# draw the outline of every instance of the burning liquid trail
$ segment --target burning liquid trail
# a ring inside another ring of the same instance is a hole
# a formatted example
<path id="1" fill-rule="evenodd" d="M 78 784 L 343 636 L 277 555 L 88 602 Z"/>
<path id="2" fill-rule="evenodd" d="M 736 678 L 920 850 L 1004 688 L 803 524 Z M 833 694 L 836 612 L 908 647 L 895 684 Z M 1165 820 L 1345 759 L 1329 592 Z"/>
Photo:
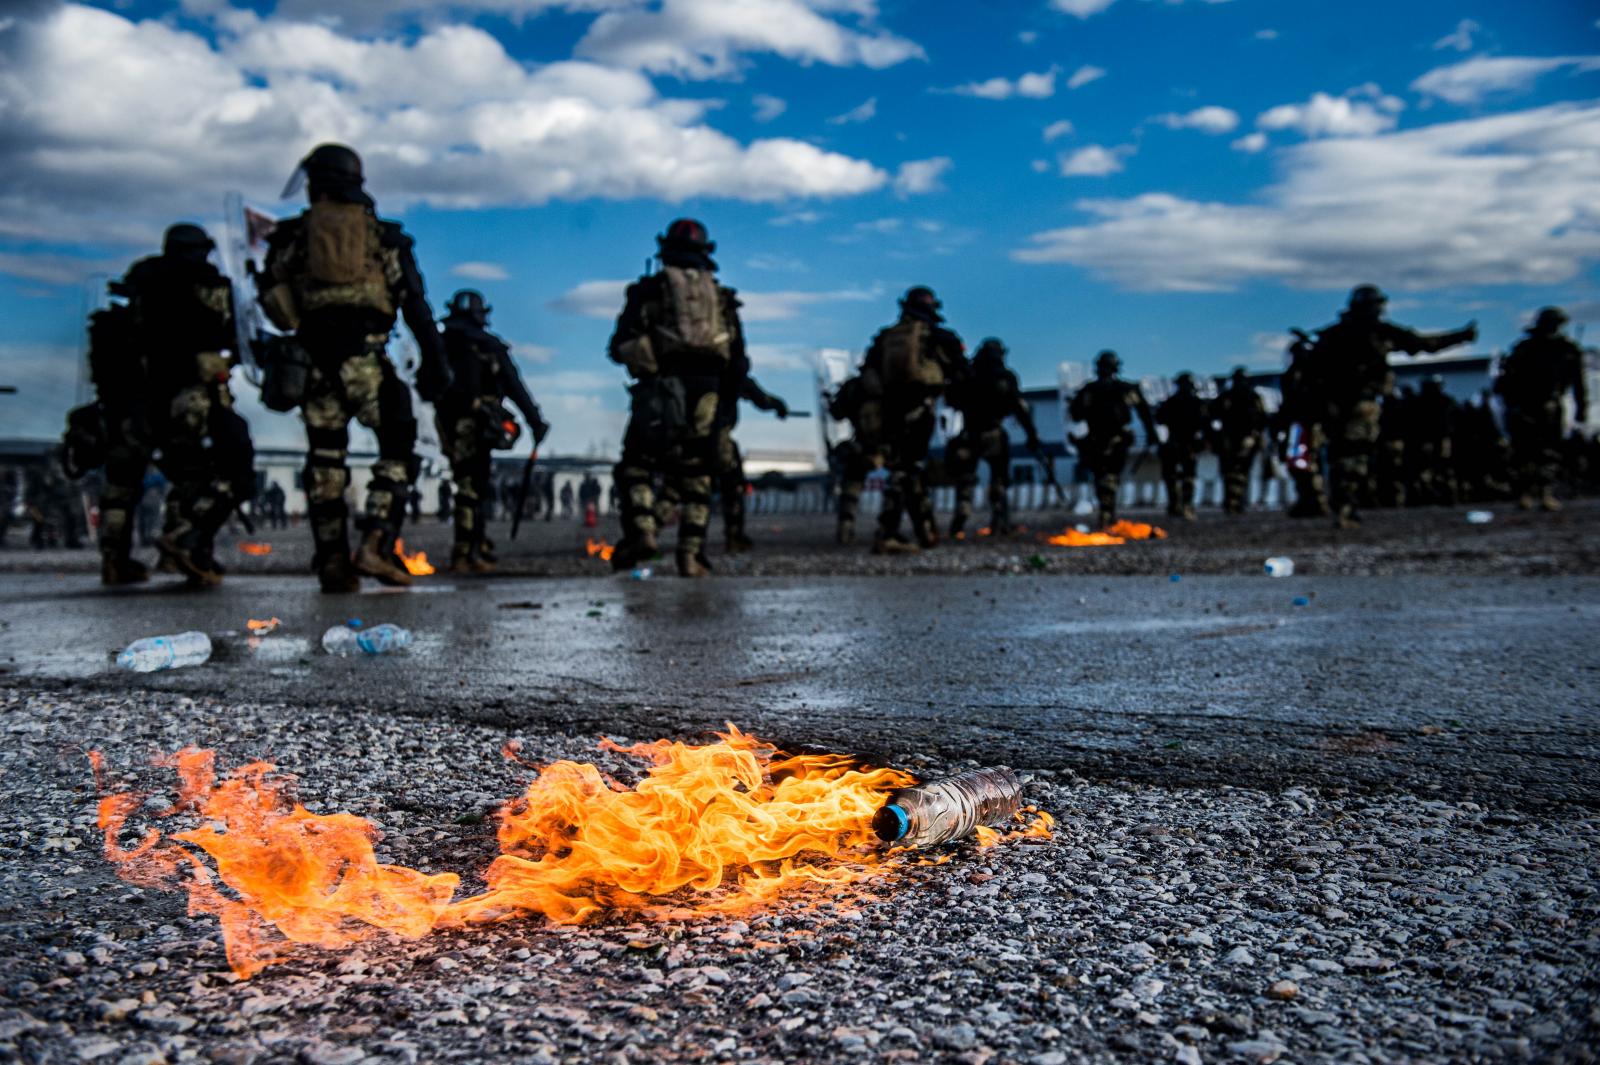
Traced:
<path id="1" fill-rule="evenodd" d="M 914 783 L 904 772 L 860 768 L 841 755 L 788 755 L 730 726 L 717 742 L 699 746 L 664 740 L 624 748 L 603 741 L 602 749 L 646 760 L 650 766 L 636 788 L 628 789 L 589 764 L 559 761 L 543 769 L 522 796 L 501 808 L 498 833 L 500 854 L 487 869 L 485 892 L 452 902 L 461 879 L 454 873 L 430 874 L 377 861 L 375 825 L 351 814 L 315 815 L 289 797 L 293 779 L 258 761 L 218 780 L 214 753 L 190 747 L 158 762 L 179 775 L 179 799 L 156 818 L 192 814 L 201 827 L 165 835 L 153 828 L 131 847 L 118 842 L 146 796 L 127 792 L 105 796 L 98 811 L 107 854 L 125 880 L 147 886 L 184 887 L 192 914 L 211 913 L 220 920 L 230 966 L 243 978 L 283 958 L 290 943 L 338 948 L 382 930 L 416 939 L 437 928 L 467 926 L 537 913 L 556 923 L 578 923 L 618 909 L 657 917 L 685 904 L 703 911 L 740 912 L 758 908 L 781 893 L 813 883 L 839 887 L 867 881 L 896 860 L 880 849 L 871 821 L 890 793 Z M 1049 834 L 1047 814 L 1025 834 Z M 102 759 L 91 755 L 98 778 Z"/>
<path id="2" fill-rule="evenodd" d="M 433 575 L 437 570 L 429 561 L 425 552 L 420 550 L 407 554 L 403 539 L 397 537 L 395 545 L 395 553 L 408 573 L 417 576 Z"/>
<path id="3" fill-rule="evenodd" d="M 1055 546 L 1077 547 L 1090 546 L 1111 546 L 1120 545 L 1132 540 L 1164 539 L 1168 536 L 1165 530 L 1147 523 L 1135 522 L 1123 519 L 1117 521 L 1102 531 L 1082 532 L 1070 527 L 1059 534 L 1047 537 L 1045 542 Z"/>
<path id="4" fill-rule="evenodd" d="M 598 556 L 602 561 L 610 561 L 616 548 L 604 540 L 596 540 L 592 538 L 586 538 L 585 550 L 588 557 Z"/>

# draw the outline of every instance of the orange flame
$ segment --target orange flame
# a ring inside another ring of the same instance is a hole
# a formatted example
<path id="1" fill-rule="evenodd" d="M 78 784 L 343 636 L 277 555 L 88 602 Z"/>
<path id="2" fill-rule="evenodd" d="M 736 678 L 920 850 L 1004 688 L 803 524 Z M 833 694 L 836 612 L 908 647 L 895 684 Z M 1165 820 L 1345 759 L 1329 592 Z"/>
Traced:
<path id="1" fill-rule="evenodd" d="M 280 619 L 276 617 L 266 619 L 248 619 L 246 623 L 248 631 L 252 634 L 258 636 L 269 634 L 277 630 L 281 625 Z"/>
<path id="2" fill-rule="evenodd" d="M 1032 806 L 1022 807 L 1021 813 L 1032 816 L 1024 826 L 1008 832 L 1002 832 L 997 829 L 985 826 L 978 826 L 975 833 L 979 848 L 988 848 L 1004 842 L 1028 838 L 1050 840 L 1053 836 L 1054 819 L 1049 813 Z"/>
<path id="3" fill-rule="evenodd" d="M 244 541 L 237 545 L 240 552 L 253 556 L 263 556 L 270 555 L 274 549 L 270 544 L 262 542 L 252 542 Z"/>
<path id="4" fill-rule="evenodd" d="M 587 538 L 585 548 L 587 556 L 592 557 L 598 556 L 603 561 L 609 562 L 613 555 L 615 548 L 602 539 L 598 541 L 592 538 Z"/>
<path id="5" fill-rule="evenodd" d="M 409 554 L 405 551 L 405 547 L 403 539 L 397 537 L 395 545 L 395 552 L 409 574 L 417 576 L 424 576 L 434 574 L 437 569 L 429 562 L 425 552 L 420 550 Z"/>
<path id="6" fill-rule="evenodd" d="M 699 746 L 664 740 L 624 747 L 603 740 L 601 749 L 650 762 L 640 783 L 629 789 L 591 764 L 551 763 L 499 814 L 499 856 L 488 866 L 484 893 L 451 902 L 461 879 L 454 873 L 430 874 L 377 861 L 377 826 L 352 814 L 315 815 L 290 798 L 295 781 L 260 761 L 217 780 L 214 752 L 189 747 L 157 762 L 179 775 L 179 798 L 158 819 L 189 812 L 201 827 L 165 835 L 152 828 L 129 848 L 118 841 L 147 796 L 126 791 L 102 798 L 98 811 L 107 857 L 126 881 L 148 886 L 182 886 L 188 893 L 190 914 L 213 914 L 221 923 L 229 965 L 242 978 L 285 958 L 291 943 L 337 948 L 384 930 L 414 939 L 442 927 L 462 927 L 536 913 L 555 923 L 578 923 L 614 910 L 660 919 L 683 911 L 748 912 L 789 891 L 817 884 L 837 890 L 859 884 L 910 858 L 881 848 L 870 822 L 891 791 L 915 783 L 909 775 L 890 769 L 862 769 L 842 755 L 789 755 L 731 726 L 716 742 Z M 1010 834 L 987 830 L 980 843 L 1049 835 L 1050 816 L 1032 809 L 1034 822 Z M 98 783 L 103 760 L 91 753 Z"/>
<path id="7" fill-rule="evenodd" d="M 1056 546 L 1075 547 L 1120 545 L 1132 540 L 1164 539 L 1168 537 L 1165 530 L 1147 523 L 1134 522 L 1123 519 L 1114 523 L 1104 530 L 1092 532 L 1082 532 L 1072 528 L 1065 529 L 1062 533 L 1047 537 L 1045 542 Z"/>

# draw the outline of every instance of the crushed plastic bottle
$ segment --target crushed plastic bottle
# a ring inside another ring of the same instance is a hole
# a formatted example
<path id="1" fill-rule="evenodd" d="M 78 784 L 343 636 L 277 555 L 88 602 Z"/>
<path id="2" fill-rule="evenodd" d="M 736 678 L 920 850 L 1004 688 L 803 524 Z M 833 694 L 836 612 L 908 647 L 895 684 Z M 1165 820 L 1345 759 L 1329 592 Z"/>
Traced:
<path id="1" fill-rule="evenodd" d="M 206 632 L 188 631 L 181 634 L 143 638 L 134 642 L 117 655 L 116 663 L 120 668 L 141 673 L 146 673 L 201 664 L 208 660 L 212 652 L 212 644 Z"/>
<path id="2" fill-rule="evenodd" d="M 1295 571 L 1294 563 L 1291 558 L 1283 556 L 1275 556 L 1266 559 L 1264 565 L 1264 571 L 1267 576 L 1277 578 L 1288 577 L 1293 575 Z"/>
<path id="3" fill-rule="evenodd" d="M 1471 510 L 1466 513 L 1465 518 L 1469 524 L 1479 525 L 1488 524 L 1492 522 L 1494 516 L 1491 511 L 1483 510 Z"/>
<path id="4" fill-rule="evenodd" d="M 629 580 L 640 581 L 649 580 L 653 575 L 653 569 L 648 566 L 641 566 L 633 568 L 629 574 Z"/>
<path id="5" fill-rule="evenodd" d="M 873 818 L 873 830 L 882 841 L 903 847 L 920 849 L 971 835 L 979 825 L 995 826 L 1015 816 L 1021 805 L 1021 783 L 1013 771 L 1005 766 L 971 771 L 895 792 Z"/>
<path id="6" fill-rule="evenodd" d="M 370 655 L 379 655 L 405 649 L 411 642 L 412 636 L 409 630 L 396 625 L 385 623 L 357 630 L 346 625 L 336 625 L 327 630 L 322 639 L 322 647 L 330 655 L 347 656 L 358 652 Z"/>

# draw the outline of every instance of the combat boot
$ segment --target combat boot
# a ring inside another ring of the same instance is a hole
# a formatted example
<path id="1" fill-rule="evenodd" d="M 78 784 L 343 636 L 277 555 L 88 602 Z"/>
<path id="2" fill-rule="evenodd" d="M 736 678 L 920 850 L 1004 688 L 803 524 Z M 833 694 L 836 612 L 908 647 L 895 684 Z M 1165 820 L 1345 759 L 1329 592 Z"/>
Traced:
<path id="1" fill-rule="evenodd" d="M 753 549 L 755 543 L 742 531 L 730 531 L 727 536 L 726 550 L 729 555 L 747 552 Z"/>
<path id="2" fill-rule="evenodd" d="M 1187 503 L 1182 506 L 1180 516 L 1183 521 L 1189 522 L 1193 522 L 1197 520 L 1197 511 L 1192 503 Z"/>
<path id="3" fill-rule="evenodd" d="M 395 553 L 391 537 L 383 529 L 373 529 L 367 533 L 353 560 L 354 570 L 363 575 L 372 577 L 385 585 L 401 587 L 409 586 L 413 583 L 411 575 Z"/>
<path id="4" fill-rule="evenodd" d="M 1097 512 L 1097 528 L 1104 530 L 1109 528 L 1115 521 L 1115 515 L 1113 511 L 1102 509 Z"/>
<path id="5" fill-rule="evenodd" d="M 474 556 L 472 545 L 458 543 L 453 546 L 451 559 L 447 569 L 451 573 L 461 574 L 471 572 L 473 568 Z"/>
<path id="6" fill-rule="evenodd" d="M 1344 504 L 1339 509 L 1335 521 L 1335 528 L 1342 530 L 1351 530 L 1361 527 L 1361 518 L 1354 505 L 1350 504 Z"/>
<path id="7" fill-rule="evenodd" d="M 497 564 L 498 560 L 495 543 L 485 535 L 478 544 L 478 558 L 492 565 Z"/>
<path id="8" fill-rule="evenodd" d="M 930 518 L 922 522 L 918 531 L 918 543 L 922 549 L 931 549 L 937 547 L 940 541 L 936 526 Z"/>
<path id="9" fill-rule="evenodd" d="M 317 571 L 320 586 L 323 593 L 336 594 L 346 594 L 360 591 L 360 579 L 347 555 L 334 554 L 319 565 Z"/>
<path id="10" fill-rule="evenodd" d="M 1518 509 L 1528 511 L 1533 509 L 1535 505 L 1535 499 L 1532 494 L 1524 493 L 1518 498 Z"/>
<path id="11" fill-rule="evenodd" d="M 703 552 L 692 552 L 680 548 L 676 553 L 676 562 L 679 575 L 686 578 L 704 578 L 712 575 L 712 570 Z"/>
<path id="12" fill-rule="evenodd" d="M 625 537 L 614 549 L 610 561 L 614 572 L 630 571 L 640 563 L 655 558 L 660 552 L 657 536 L 653 529 Z"/>
<path id="13" fill-rule="evenodd" d="M 842 517 L 838 520 L 836 536 L 837 543 L 841 545 L 847 545 L 855 543 L 855 522 L 853 518 Z"/>
<path id="14" fill-rule="evenodd" d="M 872 553 L 876 555 L 895 555 L 920 553 L 920 546 L 902 539 L 897 536 L 888 536 L 880 531 L 875 537 L 872 549 Z"/>
<path id="15" fill-rule="evenodd" d="M 168 560 L 196 587 L 212 587 L 221 583 L 222 575 L 208 565 L 208 555 L 200 541 L 198 531 L 192 526 L 181 525 L 157 537 L 156 546 Z"/>
<path id="16" fill-rule="evenodd" d="M 145 565 L 125 555 L 105 554 L 102 560 L 102 571 L 101 576 L 102 584 L 109 586 L 122 586 L 146 582 L 149 578 L 149 571 Z"/>
<path id="17" fill-rule="evenodd" d="M 1562 510 L 1562 505 L 1552 492 L 1546 490 L 1543 494 L 1540 500 L 1540 505 L 1542 509 L 1548 512 L 1556 512 Z"/>

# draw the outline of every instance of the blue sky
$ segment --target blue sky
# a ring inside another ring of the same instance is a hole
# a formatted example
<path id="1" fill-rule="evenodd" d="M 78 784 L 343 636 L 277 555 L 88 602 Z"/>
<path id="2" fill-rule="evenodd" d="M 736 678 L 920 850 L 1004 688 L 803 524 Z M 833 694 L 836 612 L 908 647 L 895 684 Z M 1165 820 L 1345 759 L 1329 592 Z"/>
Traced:
<path id="1" fill-rule="evenodd" d="M 967 342 L 1000 335 L 1026 384 L 1054 384 L 1059 363 L 1115 347 L 1133 374 L 1277 364 L 1285 328 L 1331 321 L 1351 284 L 1372 280 L 1390 289 L 1396 319 L 1430 329 L 1480 321 L 1483 351 L 1509 346 L 1529 309 L 1553 301 L 1600 321 L 1600 26 L 1592 4 L 1035 0 L 983 4 L 884 0 L 285 0 L 247 4 L 200 0 L 75 5 L 29 0 L 0 25 L 0 179 L 0 373 L 29 391 L 1 402 L 8 434 L 57 431 L 73 378 L 87 275 L 119 271 L 180 217 L 214 224 L 229 188 L 267 209 L 300 154 L 322 139 L 347 139 L 365 155 L 380 210 L 411 230 L 436 305 L 464 284 L 484 290 L 566 452 L 609 444 L 622 424 L 623 375 L 603 357 L 620 283 L 639 274 L 661 228 L 680 213 L 702 217 L 719 243 L 724 279 L 745 293 L 759 380 L 809 409 L 815 349 L 861 349 L 909 284 L 932 284 Z M 816 429 L 747 412 L 743 433 L 756 446 L 807 446 Z M 267 442 L 297 442 L 296 422 L 251 410 Z"/>

